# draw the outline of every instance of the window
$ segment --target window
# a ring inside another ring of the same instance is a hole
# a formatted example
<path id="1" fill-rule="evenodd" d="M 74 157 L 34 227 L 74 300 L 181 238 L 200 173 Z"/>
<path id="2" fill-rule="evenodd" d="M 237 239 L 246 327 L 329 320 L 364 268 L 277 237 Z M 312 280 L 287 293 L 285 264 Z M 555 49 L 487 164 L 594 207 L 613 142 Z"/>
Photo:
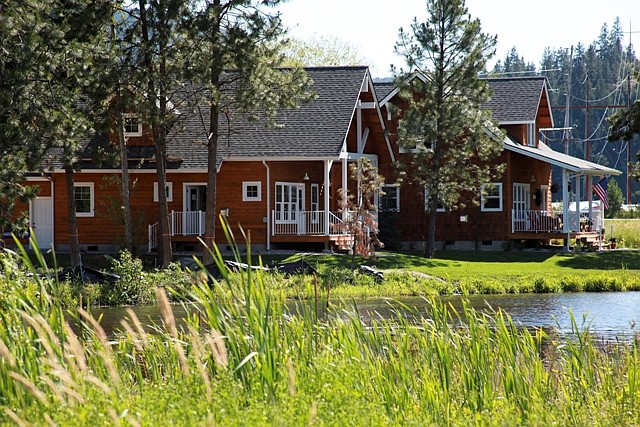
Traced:
<path id="1" fill-rule="evenodd" d="M 124 137 L 138 137 L 142 136 L 142 125 L 138 117 L 132 114 L 126 114 L 123 116 L 124 120 Z"/>
<path id="2" fill-rule="evenodd" d="M 312 223 L 317 224 L 319 221 L 319 184 L 311 184 L 311 219 Z"/>
<path id="3" fill-rule="evenodd" d="M 261 182 L 242 182 L 242 190 L 243 194 L 242 201 L 261 201 Z"/>
<path id="4" fill-rule="evenodd" d="M 94 217 L 94 183 L 78 183 L 74 185 L 74 195 L 76 210 L 76 215 L 79 217 Z"/>
<path id="5" fill-rule="evenodd" d="M 429 207 L 428 205 L 429 199 L 429 193 L 427 188 L 425 184 L 424 189 L 424 210 L 427 211 Z M 437 205 L 437 207 L 436 211 L 439 212 L 446 212 L 446 209 L 444 205 L 439 202 Z"/>
<path id="6" fill-rule="evenodd" d="M 172 202 L 172 195 L 173 191 L 172 190 L 172 182 L 166 182 L 165 191 L 166 197 L 168 202 Z M 154 182 L 154 202 L 159 202 L 158 183 Z"/>
<path id="7" fill-rule="evenodd" d="M 402 153 L 416 153 L 422 151 L 433 151 L 433 145 L 434 144 L 423 141 L 424 142 L 419 142 L 414 144 L 410 146 L 405 145 L 401 145 L 399 148 L 399 152 Z"/>
<path id="8" fill-rule="evenodd" d="M 380 196 L 379 201 L 379 210 L 382 212 L 400 212 L 400 188 L 396 185 L 382 185 L 382 192 L 385 194 Z"/>
<path id="9" fill-rule="evenodd" d="M 488 185 L 483 186 L 482 192 L 481 207 L 481 211 L 486 212 L 493 212 L 502 211 L 502 183 L 493 183 Z"/>

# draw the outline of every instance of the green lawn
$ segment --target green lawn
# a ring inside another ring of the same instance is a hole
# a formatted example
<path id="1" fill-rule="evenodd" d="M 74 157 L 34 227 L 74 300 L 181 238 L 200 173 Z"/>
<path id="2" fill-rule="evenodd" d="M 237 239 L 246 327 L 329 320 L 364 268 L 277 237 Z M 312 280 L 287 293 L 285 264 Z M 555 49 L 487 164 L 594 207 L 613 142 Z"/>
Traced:
<path id="1" fill-rule="evenodd" d="M 426 259 L 417 254 L 391 253 L 381 252 L 376 260 L 357 259 L 357 264 L 363 263 L 382 270 L 395 269 L 407 269 L 447 279 L 456 280 L 473 276 L 478 278 L 519 277 L 544 275 L 575 274 L 593 275 L 602 274 L 603 270 L 640 272 L 640 251 L 609 251 L 597 253 L 583 253 L 525 252 L 451 251 L 438 251 L 435 259 Z M 309 263 L 325 265 L 331 268 L 348 268 L 352 257 L 340 255 L 309 255 L 305 258 Z M 298 255 L 287 258 L 287 260 L 298 259 Z"/>

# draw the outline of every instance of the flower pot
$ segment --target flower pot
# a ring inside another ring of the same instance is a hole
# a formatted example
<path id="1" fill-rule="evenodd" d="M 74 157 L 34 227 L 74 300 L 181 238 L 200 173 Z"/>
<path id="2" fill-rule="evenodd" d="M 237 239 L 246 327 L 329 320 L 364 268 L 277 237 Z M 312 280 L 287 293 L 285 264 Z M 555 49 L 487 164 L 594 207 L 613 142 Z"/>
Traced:
<path id="1" fill-rule="evenodd" d="M 617 245 L 617 243 L 613 242 L 610 243 L 610 248 L 612 249 L 616 249 Z"/>

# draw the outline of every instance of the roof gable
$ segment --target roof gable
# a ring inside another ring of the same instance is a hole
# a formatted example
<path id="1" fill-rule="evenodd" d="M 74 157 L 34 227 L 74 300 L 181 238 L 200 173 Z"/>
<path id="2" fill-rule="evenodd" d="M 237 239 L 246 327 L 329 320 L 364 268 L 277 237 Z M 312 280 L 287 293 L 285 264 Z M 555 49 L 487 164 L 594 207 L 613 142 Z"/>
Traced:
<path id="1" fill-rule="evenodd" d="M 491 110 L 493 118 L 500 124 L 511 124 L 532 123 L 536 121 L 539 112 L 542 116 L 546 126 L 553 127 L 553 120 L 550 112 L 546 77 L 538 76 L 528 77 L 488 78 L 483 78 L 488 84 L 492 92 L 491 98 L 480 107 Z M 379 101 L 382 106 L 391 101 L 397 94 L 399 90 L 392 82 L 376 82 L 376 89 Z M 414 73 L 408 79 L 420 78 L 424 80 L 424 76 L 418 73 Z M 541 112 L 541 108 L 547 110 Z"/>
<path id="2" fill-rule="evenodd" d="M 233 117 L 230 132 L 225 134 L 229 128 L 226 117 L 221 117 L 220 125 L 223 130 L 219 142 L 218 161 L 237 158 L 293 158 L 297 157 L 312 158 L 336 158 L 340 153 L 351 122 L 363 82 L 368 75 L 368 67 L 329 67 L 307 68 L 306 72 L 313 81 L 311 88 L 316 94 L 316 98 L 309 102 L 301 104 L 298 108 L 281 110 L 276 119 L 278 127 L 267 127 L 264 120 L 252 121 L 240 115 Z M 209 121 L 209 107 L 204 105 L 199 108 L 199 114 L 195 114 L 185 122 L 183 128 L 176 132 L 168 150 L 170 155 L 182 153 L 181 157 L 185 159 L 185 167 L 191 168 L 206 167 L 206 149 L 204 128 L 202 124 Z"/>
<path id="3" fill-rule="evenodd" d="M 547 110 L 549 105 L 546 84 L 546 77 L 538 76 L 526 77 L 488 78 L 486 79 L 492 92 L 491 98 L 481 106 L 492 111 L 493 118 L 501 124 L 531 123 L 536 121 L 540 108 L 546 106 Z M 547 115 L 551 121 L 550 111 L 540 112 L 546 117 Z"/>

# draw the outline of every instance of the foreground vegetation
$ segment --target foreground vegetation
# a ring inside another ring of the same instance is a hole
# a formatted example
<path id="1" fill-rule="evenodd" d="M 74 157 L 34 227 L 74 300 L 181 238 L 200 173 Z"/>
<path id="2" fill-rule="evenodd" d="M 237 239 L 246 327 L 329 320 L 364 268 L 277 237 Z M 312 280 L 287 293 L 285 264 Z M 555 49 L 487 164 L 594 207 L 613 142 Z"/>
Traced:
<path id="1" fill-rule="evenodd" d="M 0 424 L 103 425 L 455 425 L 635 425 L 640 403 L 640 360 L 636 341 L 609 348 L 597 348 L 587 331 L 577 331 L 571 337 L 549 336 L 542 331 L 519 330 L 505 314 L 486 316 L 466 308 L 457 322 L 449 310 L 433 300 L 429 319 L 401 317 L 364 326 L 356 313 L 338 312 L 319 320 L 311 304 L 302 303 L 299 316 L 283 313 L 284 292 L 268 291 L 267 275 L 250 272 L 232 275 L 222 268 L 223 278 L 217 282 L 201 276 L 190 291 L 195 304 L 184 328 L 178 328 L 164 289 L 157 290 L 165 321 L 150 334 L 131 311 L 124 322 L 120 336 L 107 337 L 97 321 L 84 309 L 65 312 L 54 298 L 59 283 L 21 273 L 14 259 L 3 256 L 0 299 Z"/>

